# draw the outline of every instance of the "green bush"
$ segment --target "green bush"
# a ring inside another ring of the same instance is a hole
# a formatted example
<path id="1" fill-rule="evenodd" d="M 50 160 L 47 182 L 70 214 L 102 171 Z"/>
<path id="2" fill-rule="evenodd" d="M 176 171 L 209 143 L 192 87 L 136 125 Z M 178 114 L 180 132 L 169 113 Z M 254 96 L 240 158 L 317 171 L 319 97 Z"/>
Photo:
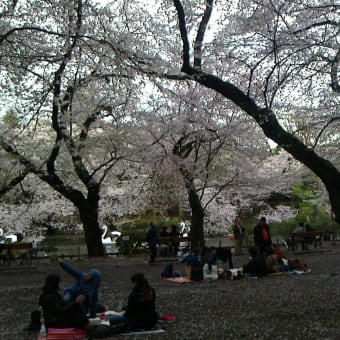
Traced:
<path id="1" fill-rule="evenodd" d="M 270 224 L 271 232 L 272 235 L 279 235 L 288 238 L 291 236 L 294 230 L 300 222 L 308 223 L 314 229 L 318 231 L 327 232 L 332 231 L 333 226 L 333 222 L 329 214 L 318 210 L 316 214 L 314 214 L 314 218 L 310 221 L 309 214 L 307 218 L 303 213 L 298 215 L 293 219 L 287 221 L 281 222 L 274 222 Z"/>
<path id="2" fill-rule="evenodd" d="M 67 245 L 82 245 L 86 242 L 83 235 L 51 235 L 49 236 L 48 236 L 43 240 L 40 243 L 41 246 L 48 246 Z"/>

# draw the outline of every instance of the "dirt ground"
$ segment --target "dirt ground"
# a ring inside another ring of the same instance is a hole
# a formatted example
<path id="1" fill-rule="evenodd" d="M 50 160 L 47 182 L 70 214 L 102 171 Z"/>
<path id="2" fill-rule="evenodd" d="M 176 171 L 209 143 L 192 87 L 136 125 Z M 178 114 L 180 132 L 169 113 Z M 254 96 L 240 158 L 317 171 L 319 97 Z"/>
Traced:
<path id="1" fill-rule="evenodd" d="M 160 315 L 175 315 L 176 321 L 165 325 L 167 332 L 150 336 L 116 336 L 115 339 L 209 339 L 340 339 L 340 244 L 333 246 L 329 243 L 324 243 L 323 251 L 300 254 L 286 252 L 289 258 L 301 257 L 305 260 L 312 272 L 301 275 L 276 275 L 256 279 L 246 278 L 235 280 L 180 284 L 161 280 L 160 274 L 165 265 L 165 258 L 158 258 L 157 263 L 152 265 L 148 264 L 148 254 L 135 257 L 126 257 L 99 259 L 65 260 L 83 271 L 96 267 L 103 272 L 100 302 L 109 305 L 111 310 L 119 310 L 126 304 L 128 295 L 131 289 L 130 276 L 136 272 L 143 272 L 157 293 L 157 307 Z M 2 310 L 0 316 L 0 340 L 28 339 L 22 328 L 28 324 L 30 312 L 38 307 L 37 302 L 46 275 L 53 270 L 58 270 L 62 276 L 62 287 L 66 287 L 72 283 L 72 278 L 62 271 L 57 263 L 46 259 L 33 261 L 32 267 L 21 266 L 16 262 L 9 268 L 3 264 L 0 265 L 0 298 Z M 247 262 L 247 255 L 234 257 L 235 268 L 240 267 Z M 185 266 L 174 259 L 174 270 L 185 272 Z"/>

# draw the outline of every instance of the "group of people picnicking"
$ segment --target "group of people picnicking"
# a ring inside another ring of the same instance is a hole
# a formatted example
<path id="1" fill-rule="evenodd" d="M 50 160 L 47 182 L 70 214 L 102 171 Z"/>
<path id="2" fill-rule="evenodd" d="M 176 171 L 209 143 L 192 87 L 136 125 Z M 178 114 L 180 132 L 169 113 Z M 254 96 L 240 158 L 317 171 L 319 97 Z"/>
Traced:
<path id="1" fill-rule="evenodd" d="M 42 324 L 43 323 L 47 330 L 53 328 L 72 328 L 90 330 L 91 324 L 91 319 L 95 318 L 98 314 L 104 313 L 108 308 L 98 303 L 99 292 L 101 281 L 101 272 L 97 269 L 92 269 L 87 272 L 80 271 L 58 257 L 59 265 L 64 271 L 75 278 L 75 283 L 70 287 L 65 289 L 64 292 L 60 293 L 60 287 L 61 275 L 56 271 L 49 274 L 46 278 L 39 300 L 39 304 L 42 310 L 43 320 L 41 322 L 41 311 L 35 311 L 31 313 L 31 322 L 24 330 L 33 331 L 39 331 Z M 154 327 L 159 319 L 156 309 L 156 295 L 155 291 L 149 284 L 143 273 L 136 273 L 131 276 L 132 290 L 128 297 L 127 305 L 122 312 L 113 314 L 109 320 L 111 327 L 119 325 L 123 327 L 118 329 L 121 331 L 148 329 Z"/>
<path id="2" fill-rule="evenodd" d="M 277 244 L 273 244 L 269 226 L 265 217 L 261 217 L 258 223 L 253 230 L 254 245 L 248 248 L 249 261 L 239 268 L 238 274 L 244 276 L 249 276 L 256 277 L 274 273 L 300 271 L 306 269 L 306 265 L 299 259 L 288 259 Z M 205 278 L 205 273 L 208 273 L 207 277 L 212 277 L 216 278 L 221 277 L 225 273 L 235 272 L 233 261 L 233 256 L 242 255 L 243 243 L 245 235 L 245 229 L 239 217 L 237 217 L 232 227 L 235 239 L 235 251 L 233 255 L 230 247 L 205 247 L 201 250 L 195 249 L 181 260 L 182 263 L 186 263 L 187 267 L 185 276 L 189 276 L 195 280 L 200 280 Z M 209 276 L 214 267 L 216 272 L 215 276 Z M 177 271 L 174 275 L 178 275 Z"/>
<path id="3" fill-rule="evenodd" d="M 67 328 L 71 327 L 83 329 L 89 326 L 89 320 L 96 317 L 97 313 L 104 313 L 107 309 L 98 302 L 99 292 L 101 281 L 101 272 L 97 269 L 92 269 L 87 272 L 80 271 L 58 257 L 59 266 L 67 273 L 75 278 L 75 283 L 61 294 L 60 289 L 61 275 L 57 272 L 50 273 L 46 278 L 39 300 L 39 304 L 42 310 L 44 323 L 47 328 Z M 254 245 L 248 249 L 249 255 L 249 261 L 240 268 L 241 275 L 259 276 L 298 269 L 297 266 L 302 264 L 295 261 L 289 261 L 277 245 L 272 243 L 270 230 L 265 217 L 261 218 L 253 230 L 254 238 Z M 156 293 L 142 273 L 137 273 L 131 276 L 133 287 L 128 297 L 127 306 L 123 312 L 114 314 L 110 319 L 110 326 L 124 325 L 129 329 L 149 329 L 155 326 L 159 318 L 156 308 Z M 230 270 L 234 270 L 233 255 L 230 247 L 205 247 L 202 251 L 195 249 L 190 253 L 186 255 L 179 261 L 186 264 L 187 271 L 186 275 L 192 279 L 198 281 L 203 279 L 203 267 L 210 273 L 214 266 L 222 270 L 217 271 L 220 276 L 224 271 L 224 267 L 227 263 Z M 157 236 L 156 226 L 152 223 L 147 236 L 150 247 L 150 262 L 154 261 L 157 254 Z M 237 218 L 233 227 L 236 241 L 243 239 L 245 229 L 242 225 L 241 220 Z M 27 329 L 38 330 L 41 324 L 40 319 L 37 320 L 37 314 L 31 313 L 31 323 Z M 242 242 L 236 242 L 235 254 L 242 254 Z M 175 225 L 171 231 L 179 236 Z M 165 228 L 161 232 L 168 232 Z"/>
<path id="4" fill-rule="evenodd" d="M 261 276 L 273 273 L 286 272 L 305 269 L 306 265 L 299 260 L 300 259 L 289 260 L 279 247 L 279 245 L 273 243 L 270 231 L 270 228 L 265 217 L 261 217 L 257 225 L 254 227 L 253 232 L 254 246 L 248 248 L 249 258 L 249 262 L 242 267 L 242 271 L 244 275 L 257 276 Z M 242 254 L 242 243 L 245 233 L 240 218 L 236 218 L 233 228 L 235 239 L 235 254 Z M 304 224 L 301 222 L 300 226 Z"/>

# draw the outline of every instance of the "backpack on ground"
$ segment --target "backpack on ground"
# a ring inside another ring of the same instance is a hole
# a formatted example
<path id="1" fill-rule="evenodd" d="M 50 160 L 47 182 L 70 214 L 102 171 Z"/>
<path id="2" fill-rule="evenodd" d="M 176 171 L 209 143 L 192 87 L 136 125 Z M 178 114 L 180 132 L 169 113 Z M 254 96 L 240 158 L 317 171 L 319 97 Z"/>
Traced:
<path id="1" fill-rule="evenodd" d="M 193 265 L 191 266 L 191 270 L 190 279 L 193 281 L 199 281 L 203 280 L 203 266 L 199 264 L 195 265 Z"/>
<path id="2" fill-rule="evenodd" d="M 161 274 L 161 277 L 164 278 L 168 278 L 172 277 L 173 273 L 173 264 L 167 264 L 164 268 Z"/>

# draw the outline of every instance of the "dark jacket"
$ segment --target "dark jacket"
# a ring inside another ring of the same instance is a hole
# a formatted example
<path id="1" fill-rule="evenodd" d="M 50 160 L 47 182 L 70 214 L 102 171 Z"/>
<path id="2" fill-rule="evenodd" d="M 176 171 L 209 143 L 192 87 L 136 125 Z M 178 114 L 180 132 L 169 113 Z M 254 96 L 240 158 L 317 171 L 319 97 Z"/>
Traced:
<path id="1" fill-rule="evenodd" d="M 232 228 L 235 239 L 243 239 L 244 237 L 245 229 L 244 227 L 240 225 L 240 228 L 235 224 L 232 227 Z M 241 231 L 240 229 L 241 228 Z"/>
<path id="2" fill-rule="evenodd" d="M 75 303 L 67 304 L 63 299 L 61 295 L 57 293 L 48 293 L 46 294 L 42 294 L 39 299 L 39 305 L 41 305 L 43 311 L 44 323 L 47 328 L 66 328 L 70 327 L 81 328 L 85 327 L 89 321 L 85 315 L 83 307 L 79 303 Z"/>
<path id="3" fill-rule="evenodd" d="M 193 254 L 188 254 L 179 262 L 183 263 L 186 263 L 188 267 L 189 266 L 200 266 L 201 264 L 200 258 L 197 256 Z"/>
<path id="4" fill-rule="evenodd" d="M 143 288 L 135 287 L 129 296 L 127 309 L 125 313 L 125 317 L 129 325 L 136 329 L 149 329 L 155 326 L 159 317 L 158 316 L 155 306 L 156 298 L 155 289 L 151 288 L 153 298 L 150 300 L 147 299 Z"/>
<path id="5" fill-rule="evenodd" d="M 254 235 L 254 241 L 255 245 L 259 248 L 261 252 L 264 252 L 264 249 L 268 246 L 272 244 L 272 243 L 269 227 L 266 223 L 263 227 L 261 224 L 259 224 L 255 226 L 253 231 Z M 267 231 L 269 238 L 268 240 L 264 240 L 263 237 L 263 229 L 264 227 Z"/>
<path id="6" fill-rule="evenodd" d="M 146 236 L 146 240 L 149 244 L 150 247 L 156 247 L 159 242 L 158 236 L 156 228 L 152 227 L 151 227 L 147 233 Z"/>
<path id="7" fill-rule="evenodd" d="M 263 276 L 267 274 L 267 270 L 264 257 L 263 255 L 259 253 L 253 258 L 249 261 L 249 263 L 243 266 L 243 273 L 244 273 L 256 276 Z"/>

